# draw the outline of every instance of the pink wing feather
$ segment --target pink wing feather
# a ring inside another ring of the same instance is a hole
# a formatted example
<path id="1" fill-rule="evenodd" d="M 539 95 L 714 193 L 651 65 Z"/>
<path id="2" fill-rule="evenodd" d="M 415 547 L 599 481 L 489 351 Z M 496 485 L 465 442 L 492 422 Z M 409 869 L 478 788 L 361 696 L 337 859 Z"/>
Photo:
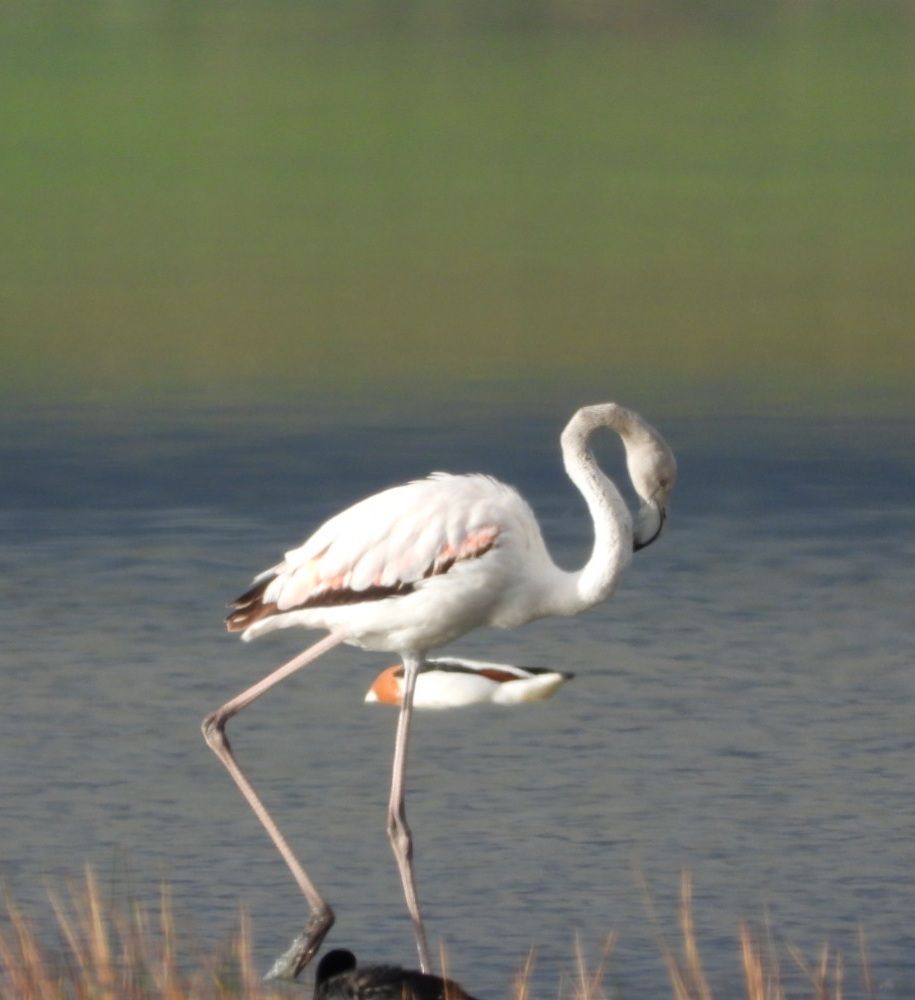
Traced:
<path id="1" fill-rule="evenodd" d="M 286 553 L 283 561 L 255 578 L 255 586 L 233 603 L 234 612 L 226 619 L 229 631 L 241 631 L 262 618 L 300 608 L 374 600 L 411 592 L 424 578 L 447 572 L 456 562 L 485 555 L 496 543 L 508 512 L 519 503 L 527 510 L 527 505 L 513 489 L 482 475 L 455 476 L 439 473 L 425 479 L 394 487 L 360 501 L 325 522 L 300 547 Z"/>

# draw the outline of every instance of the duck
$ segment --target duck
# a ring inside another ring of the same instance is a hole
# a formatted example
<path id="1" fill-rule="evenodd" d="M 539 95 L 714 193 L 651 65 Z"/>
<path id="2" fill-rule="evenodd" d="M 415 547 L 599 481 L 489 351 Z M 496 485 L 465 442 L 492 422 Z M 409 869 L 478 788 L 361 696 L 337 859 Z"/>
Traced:
<path id="1" fill-rule="evenodd" d="M 509 706 L 549 699 L 566 683 L 574 677 L 573 673 L 546 668 L 528 668 L 507 664 L 453 657 L 427 658 L 419 670 L 415 686 L 413 706 L 418 709 L 445 709 L 485 703 Z M 365 695 L 365 702 L 399 706 L 402 700 L 403 682 L 403 665 L 395 664 L 379 672 Z"/>
<path id="2" fill-rule="evenodd" d="M 317 967 L 313 996 L 314 1000 L 475 1000 L 460 985 L 452 980 L 414 970 L 407 970 L 395 965 L 374 965 L 358 968 L 355 955 L 347 949 L 335 949 L 325 953 Z"/>

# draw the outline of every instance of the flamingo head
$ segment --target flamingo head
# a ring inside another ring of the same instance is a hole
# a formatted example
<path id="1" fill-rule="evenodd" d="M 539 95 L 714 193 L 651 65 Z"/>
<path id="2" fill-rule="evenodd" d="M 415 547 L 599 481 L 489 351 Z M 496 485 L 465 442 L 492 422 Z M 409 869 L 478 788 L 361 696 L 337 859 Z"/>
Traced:
<path id="1" fill-rule="evenodd" d="M 672 451 L 658 431 L 635 412 L 619 404 L 610 402 L 583 407 L 576 412 L 563 432 L 561 440 L 567 468 L 574 481 L 568 458 L 585 452 L 588 435 L 600 427 L 608 427 L 619 435 L 625 448 L 627 467 L 632 484 L 642 503 L 633 523 L 633 551 L 644 548 L 658 538 L 664 526 L 668 499 L 677 479 L 677 463 Z"/>
<path id="2" fill-rule="evenodd" d="M 642 503 L 634 519 L 633 532 L 633 550 L 637 551 L 655 541 L 660 536 L 665 523 L 668 500 L 677 480 L 677 463 L 672 451 L 658 431 L 632 411 L 625 410 L 619 419 L 618 428 L 625 446 L 627 467 L 632 484 Z"/>
<path id="3" fill-rule="evenodd" d="M 631 480 L 636 491 L 642 500 L 642 504 L 634 519 L 633 532 L 633 550 L 638 551 L 655 541 L 660 535 L 665 524 L 668 499 L 675 485 L 677 476 L 677 464 L 672 452 L 660 436 L 655 431 L 652 436 L 646 438 L 642 444 L 631 450 L 627 447 L 627 464 Z"/>

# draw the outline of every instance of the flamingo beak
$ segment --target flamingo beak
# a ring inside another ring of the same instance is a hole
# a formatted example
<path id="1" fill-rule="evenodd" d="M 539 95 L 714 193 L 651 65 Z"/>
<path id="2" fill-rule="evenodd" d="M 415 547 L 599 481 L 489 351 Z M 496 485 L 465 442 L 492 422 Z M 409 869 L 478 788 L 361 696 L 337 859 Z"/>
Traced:
<path id="1" fill-rule="evenodd" d="M 636 552 L 648 546 L 658 539 L 662 532 L 666 521 L 666 509 L 664 505 L 659 503 L 650 503 L 643 508 L 642 515 L 649 514 L 648 518 L 640 516 L 633 539 L 633 551 Z M 639 529 L 646 528 L 644 535 Z"/>

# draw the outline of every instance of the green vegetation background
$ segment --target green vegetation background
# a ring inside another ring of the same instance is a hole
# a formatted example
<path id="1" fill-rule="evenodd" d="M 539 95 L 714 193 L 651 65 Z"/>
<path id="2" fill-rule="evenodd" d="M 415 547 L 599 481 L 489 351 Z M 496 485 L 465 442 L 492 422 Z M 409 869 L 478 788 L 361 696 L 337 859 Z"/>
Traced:
<path id="1" fill-rule="evenodd" d="M 915 369 L 915 6 L 888 2 L 536 2 L 320 3 L 309 0 L 9 2 L 0 11 L 0 389 L 53 398 L 138 398 L 177 393 L 206 398 L 354 388 L 369 381 L 429 394 L 471 382 L 639 384 L 701 400 L 710 385 L 746 403 L 893 408 L 906 401 Z"/>

